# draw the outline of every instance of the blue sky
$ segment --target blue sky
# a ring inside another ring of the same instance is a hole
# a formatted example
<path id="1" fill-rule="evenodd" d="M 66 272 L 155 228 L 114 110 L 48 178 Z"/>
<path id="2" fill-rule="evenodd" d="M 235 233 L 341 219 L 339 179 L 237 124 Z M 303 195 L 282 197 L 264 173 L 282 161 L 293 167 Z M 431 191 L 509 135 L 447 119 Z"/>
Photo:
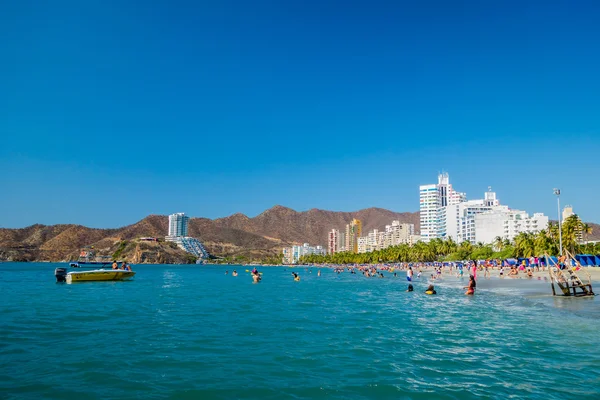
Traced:
<path id="1" fill-rule="evenodd" d="M 599 222 L 600 72 L 600 3 L 592 1 L 452 1 L 313 1 L 126 2 L 57 0 L 53 2 L 2 2 L 0 12 L 0 227 L 21 227 L 33 224 L 77 223 L 95 227 L 114 227 L 133 223 L 147 215 L 184 211 L 192 216 L 215 218 L 238 212 L 253 216 L 278 203 L 300 211 L 315 208 L 348 211 L 374 206 L 400 211 L 418 211 L 418 185 L 435 182 L 438 171 L 448 171 L 455 187 L 478 199 L 490 184 L 503 203 L 515 208 L 557 216 L 552 187 L 562 188 L 562 202 L 572 204 L 585 221 Z"/>

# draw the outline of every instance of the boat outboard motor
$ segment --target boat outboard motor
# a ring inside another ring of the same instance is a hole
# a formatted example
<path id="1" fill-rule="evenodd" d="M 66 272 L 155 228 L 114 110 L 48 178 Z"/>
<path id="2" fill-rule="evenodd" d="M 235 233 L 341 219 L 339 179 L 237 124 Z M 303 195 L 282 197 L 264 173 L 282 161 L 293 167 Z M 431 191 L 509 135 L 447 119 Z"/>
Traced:
<path id="1" fill-rule="evenodd" d="M 55 269 L 55 275 L 57 283 L 60 282 L 66 282 L 67 270 L 67 268 L 61 267 Z"/>

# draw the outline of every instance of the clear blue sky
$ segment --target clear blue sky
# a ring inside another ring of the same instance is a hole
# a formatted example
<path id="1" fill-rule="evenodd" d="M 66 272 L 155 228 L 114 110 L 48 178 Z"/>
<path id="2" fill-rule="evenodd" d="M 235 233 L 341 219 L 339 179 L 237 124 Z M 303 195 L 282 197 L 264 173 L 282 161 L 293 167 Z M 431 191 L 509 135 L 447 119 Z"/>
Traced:
<path id="1" fill-rule="evenodd" d="M 556 218 L 556 202 L 551 189 L 560 186 L 564 203 L 571 203 L 585 221 L 600 222 L 598 177 L 600 172 L 600 3 L 596 1 L 268 1 L 164 2 L 81 1 L 23 2 L 1 2 L 0 13 L 0 227 L 21 227 L 33 224 L 77 223 L 95 227 L 115 227 L 133 223 L 147 215 L 181 212 L 215 219 L 238 211 L 253 216 L 278 203 L 299 210 L 314 208 L 349 211 L 375 206 L 400 211 L 418 211 L 418 184 L 434 183 L 440 170 L 448 171 L 455 187 L 478 199 L 490 184 L 504 204 L 531 212 L 542 211 Z"/>

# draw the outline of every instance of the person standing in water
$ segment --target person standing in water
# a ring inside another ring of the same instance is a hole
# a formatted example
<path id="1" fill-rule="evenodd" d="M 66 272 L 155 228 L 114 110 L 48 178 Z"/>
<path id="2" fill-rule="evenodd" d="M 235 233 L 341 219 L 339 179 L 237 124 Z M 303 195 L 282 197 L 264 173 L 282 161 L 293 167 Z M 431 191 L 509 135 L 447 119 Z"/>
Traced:
<path id="1" fill-rule="evenodd" d="M 407 281 L 410 282 L 412 281 L 413 276 L 413 272 L 412 267 L 409 266 L 409 267 L 407 271 Z"/>
<path id="2" fill-rule="evenodd" d="M 476 282 L 474 277 L 475 276 L 471 275 L 470 276 L 469 286 L 468 286 L 463 289 L 467 289 L 467 292 L 465 292 L 465 295 L 474 295 L 475 290 L 476 286 Z"/>

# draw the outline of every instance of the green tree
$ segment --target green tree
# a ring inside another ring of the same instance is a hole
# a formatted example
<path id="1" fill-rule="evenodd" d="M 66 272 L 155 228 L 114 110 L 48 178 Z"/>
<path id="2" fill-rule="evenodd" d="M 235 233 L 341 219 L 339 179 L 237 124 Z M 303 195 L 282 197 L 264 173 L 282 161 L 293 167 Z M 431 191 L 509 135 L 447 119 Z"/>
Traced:
<path id="1" fill-rule="evenodd" d="M 532 257 L 535 253 L 535 249 L 533 235 L 525 232 L 521 232 L 516 236 L 514 240 L 515 244 L 515 255 L 518 257 Z"/>

